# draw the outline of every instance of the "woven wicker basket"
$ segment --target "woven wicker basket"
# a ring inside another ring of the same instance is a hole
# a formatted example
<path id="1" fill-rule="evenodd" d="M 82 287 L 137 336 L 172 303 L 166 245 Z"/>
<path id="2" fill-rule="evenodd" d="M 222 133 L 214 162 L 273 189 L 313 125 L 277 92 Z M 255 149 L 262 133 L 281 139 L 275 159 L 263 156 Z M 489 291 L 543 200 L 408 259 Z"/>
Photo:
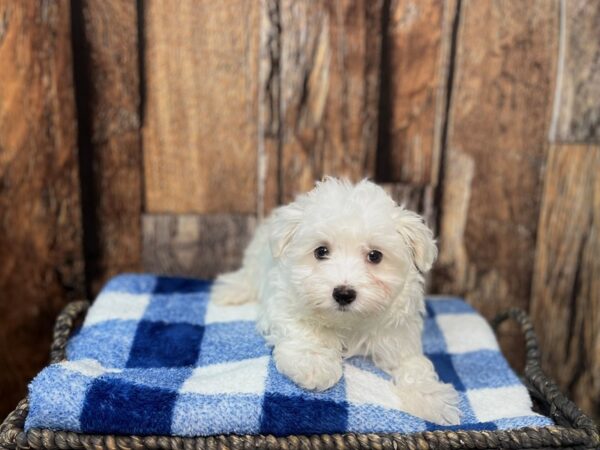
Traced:
<path id="1" fill-rule="evenodd" d="M 527 354 L 524 380 L 531 394 L 543 413 L 553 418 L 558 425 L 554 426 L 492 431 L 435 431 L 410 434 L 359 434 L 353 433 L 325 435 L 279 437 L 260 435 L 223 435 L 208 437 L 187 438 L 171 436 L 134 436 L 90 435 L 45 429 L 34 429 L 24 432 L 23 428 L 28 409 L 27 399 L 22 400 L 15 409 L 0 426 L 0 449 L 76 449 L 105 450 L 154 449 L 177 450 L 258 449 L 305 449 L 309 450 L 330 449 L 399 449 L 422 450 L 452 449 L 551 448 L 600 449 L 600 438 L 594 422 L 580 411 L 577 406 L 560 393 L 555 384 L 542 371 L 539 364 L 539 352 L 536 338 L 531 324 L 524 311 L 513 309 L 498 317 L 494 322 L 495 327 L 508 318 L 517 320 L 525 337 Z M 51 351 L 51 362 L 56 363 L 65 359 L 65 346 L 77 318 L 83 315 L 89 306 L 89 302 L 81 301 L 68 304 L 57 319 Z"/>

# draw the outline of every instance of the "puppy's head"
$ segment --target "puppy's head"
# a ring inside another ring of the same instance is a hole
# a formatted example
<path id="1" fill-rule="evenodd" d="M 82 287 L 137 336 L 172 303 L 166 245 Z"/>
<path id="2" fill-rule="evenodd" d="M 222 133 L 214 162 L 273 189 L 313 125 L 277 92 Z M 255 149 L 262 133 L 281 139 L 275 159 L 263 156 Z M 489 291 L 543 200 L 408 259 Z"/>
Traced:
<path id="1" fill-rule="evenodd" d="M 366 180 L 354 185 L 347 181 L 327 178 L 308 193 L 300 196 L 292 203 L 276 210 L 270 223 L 271 250 L 295 292 L 295 296 L 302 306 L 322 312 L 336 314 L 343 312 L 367 315 L 383 311 L 397 299 L 409 277 L 418 277 L 429 270 L 437 255 L 437 250 L 432 233 L 418 215 L 397 205 L 382 188 Z"/>

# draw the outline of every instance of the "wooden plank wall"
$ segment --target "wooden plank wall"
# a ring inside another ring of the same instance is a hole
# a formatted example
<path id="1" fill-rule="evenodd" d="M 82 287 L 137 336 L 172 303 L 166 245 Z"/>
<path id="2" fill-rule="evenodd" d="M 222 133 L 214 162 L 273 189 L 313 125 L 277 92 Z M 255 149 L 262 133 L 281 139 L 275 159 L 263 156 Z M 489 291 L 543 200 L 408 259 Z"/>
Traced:
<path id="1" fill-rule="evenodd" d="M 44 362 L 52 315 L 71 297 L 94 295 L 106 278 L 118 272 L 142 270 L 210 277 L 235 267 L 259 219 L 326 174 L 375 178 L 400 202 L 422 213 L 439 236 L 440 256 L 431 280 L 432 291 L 462 295 L 489 317 L 508 306 L 519 306 L 531 312 L 542 344 L 544 366 L 587 412 L 600 416 L 600 84 L 600 4 L 594 0 L 363 0 L 157 1 L 84 0 L 31 3 L 0 0 L 0 237 L 0 318 L 0 365 L 10 367 L 0 374 L 0 413 L 6 413 L 24 391 L 25 382 Z M 522 360 L 522 343 L 515 328 L 505 327 L 501 343 L 517 368 Z"/>
<path id="2" fill-rule="evenodd" d="M 537 238 L 537 244 L 530 311 L 544 351 L 542 360 L 544 368 L 552 373 L 562 387 L 568 390 L 582 408 L 600 417 L 600 156 L 600 6 L 598 2 L 581 0 L 569 1 L 561 0 L 560 5 L 560 34 L 556 83 L 552 121 L 549 136 L 549 145 Z"/>
<path id="3" fill-rule="evenodd" d="M 544 0 L 526 2 L 463 2 L 458 19 L 453 81 L 444 156 L 444 175 L 440 205 L 440 252 L 435 288 L 441 292 L 452 292 L 464 296 L 490 318 L 501 309 L 513 306 L 528 309 L 544 165 L 552 104 L 558 36 L 558 3 Z M 507 347 L 517 357 L 521 356 L 516 351 L 523 343 L 510 337 Z"/>
<path id="4" fill-rule="evenodd" d="M 0 0 L 0 185 L 0 352 L 0 415 L 4 417 L 26 393 L 26 384 L 47 362 L 52 325 L 58 312 L 68 301 L 93 295 L 106 278 L 121 271 L 141 270 L 141 223 L 142 193 L 137 8 L 134 2 L 106 2 L 102 0 L 35 2 Z"/>
<path id="5" fill-rule="evenodd" d="M 93 295 L 109 277 L 119 272 L 139 270 L 141 266 L 141 233 L 140 214 L 142 206 L 141 141 L 141 99 L 138 48 L 138 21 L 136 4 L 132 2 L 109 2 L 101 0 L 72 1 L 74 58 L 79 135 L 79 153 L 84 229 L 84 248 L 89 295 Z"/>
<path id="6" fill-rule="evenodd" d="M 0 135 L 0 394 L 3 414 L 26 394 L 26 383 L 47 361 L 51 326 L 60 308 L 69 301 L 84 294 L 83 254 L 81 246 L 82 234 L 77 158 L 77 136 L 75 102 L 72 86 L 72 63 L 69 2 L 65 0 L 53 2 L 0 2 Z"/>

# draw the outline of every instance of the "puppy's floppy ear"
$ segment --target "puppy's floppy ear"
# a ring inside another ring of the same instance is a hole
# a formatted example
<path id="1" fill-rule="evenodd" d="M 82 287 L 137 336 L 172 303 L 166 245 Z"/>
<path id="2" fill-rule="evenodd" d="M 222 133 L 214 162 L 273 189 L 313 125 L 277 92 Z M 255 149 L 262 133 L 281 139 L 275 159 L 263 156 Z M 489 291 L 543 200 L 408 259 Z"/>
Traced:
<path id="1" fill-rule="evenodd" d="M 437 247 L 433 237 L 433 233 L 426 225 L 422 217 L 417 214 L 402 207 L 397 207 L 395 214 L 396 229 L 411 250 L 416 267 L 423 273 L 429 271 L 437 256 Z"/>
<path id="2" fill-rule="evenodd" d="M 273 257 L 278 258 L 282 255 L 285 249 L 291 240 L 303 216 L 303 211 L 296 201 L 288 205 L 277 208 L 272 215 L 269 226 L 269 241 Z"/>

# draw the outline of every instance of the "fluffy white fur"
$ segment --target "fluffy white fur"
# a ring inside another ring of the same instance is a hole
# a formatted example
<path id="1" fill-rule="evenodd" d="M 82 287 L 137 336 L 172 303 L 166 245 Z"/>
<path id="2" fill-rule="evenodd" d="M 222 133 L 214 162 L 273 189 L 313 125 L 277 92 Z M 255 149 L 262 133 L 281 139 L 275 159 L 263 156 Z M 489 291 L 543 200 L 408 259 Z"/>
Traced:
<path id="1" fill-rule="evenodd" d="M 455 424 L 459 423 L 458 396 L 451 385 L 440 382 L 432 364 L 423 354 L 421 340 L 424 313 L 423 274 L 429 270 L 438 253 L 432 233 L 418 215 L 397 205 L 382 188 L 366 180 L 354 185 L 344 180 L 327 178 L 306 194 L 301 195 L 291 204 L 277 208 L 260 227 L 246 250 L 242 268 L 237 271 L 219 276 L 212 291 L 212 300 L 220 304 L 259 303 L 258 329 L 274 348 L 274 359 L 278 370 L 306 389 L 325 390 L 337 383 L 342 375 L 342 358 L 356 355 L 370 356 L 375 364 L 392 376 L 400 409 L 439 424 Z M 351 286 L 358 295 L 352 303 L 341 307 L 331 295 L 336 286 Z M 372 249 L 384 254 L 378 265 L 368 261 L 367 256 Z M 327 259 L 316 259 L 314 252 L 320 245 L 329 248 Z"/>

